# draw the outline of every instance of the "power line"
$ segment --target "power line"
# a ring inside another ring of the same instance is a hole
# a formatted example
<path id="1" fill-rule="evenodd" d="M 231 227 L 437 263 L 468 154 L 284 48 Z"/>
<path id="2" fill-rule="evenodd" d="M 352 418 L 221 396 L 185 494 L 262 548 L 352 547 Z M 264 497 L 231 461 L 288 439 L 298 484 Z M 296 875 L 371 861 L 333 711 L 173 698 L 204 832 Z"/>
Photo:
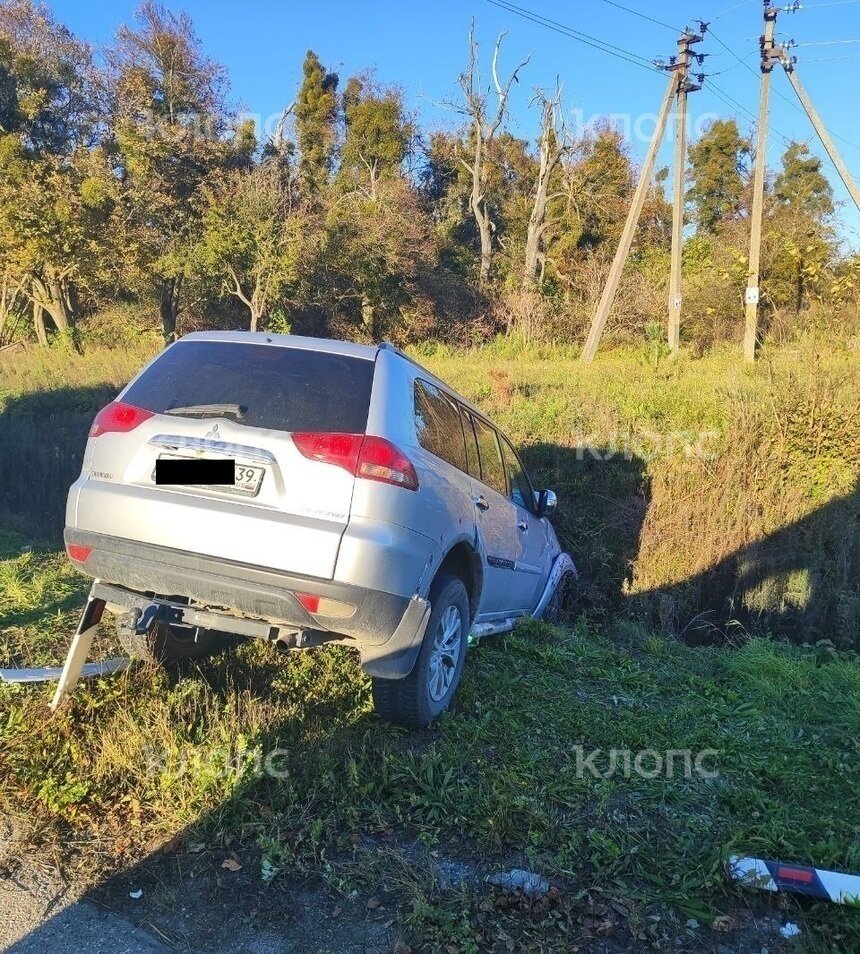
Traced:
<path id="1" fill-rule="evenodd" d="M 828 2 L 807 4 L 803 4 L 803 9 L 816 9 L 826 7 L 849 5 L 860 3 L 860 0 L 828 0 Z"/>
<path id="2" fill-rule="evenodd" d="M 833 62 L 836 61 L 860 58 L 860 53 L 856 54 L 848 54 L 840 56 L 805 59 L 803 61 L 804 65 L 811 63 Z"/>
<path id="3" fill-rule="evenodd" d="M 600 39 L 573 29 L 559 22 L 541 16 L 504 0 L 486 0 L 491 4 L 573 39 L 586 45 L 633 64 L 651 72 L 659 72 L 658 68 L 644 57 L 608 43 Z"/>
<path id="4" fill-rule="evenodd" d="M 627 12 L 642 19 L 650 22 L 670 30 L 676 34 L 682 32 L 676 28 L 669 24 L 624 5 L 613 0 L 602 0 L 602 2 Z"/>
<path id="5" fill-rule="evenodd" d="M 758 117 L 744 106 L 715 84 L 711 82 L 706 86 L 710 90 L 728 105 L 733 106 L 747 117 L 752 123 L 758 123 Z M 786 145 L 790 145 L 793 141 L 790 137 L 786 136 L 769 123 L 767 127 L 786 143 Z"/>
<path id="6" fill-rule="evenodd" d="M 747 117 L 752 123 L 758 123 L 758 117 L 723 90 L 722 90 L 713 83 L 708 83 L 707 88 L 727 105 L 731 107 L 733 106 Z M 768 124 L 768 129 L 781 139 L 782 139 L 786 146 L 791 146 L 796 140 L 790 138 L 775 128 L 772 124 Z M 828 155 L 823 156 L 816 156 L 819 160 L 829 165 L 832 169 L 838 173 L 839 171 Z"/>
<path id="7" fill-rule="evenodd" d="M 841 40 L 818 41 L 805 42 L 797 44 L 798 47 L 825 46 L 840 45 L 847 45 L 860 43 L 860 39 L 839 39 Z"/>
<path id="8" fill-rule="evenodd" d="M 714 16 L 713 21 L 715 21 L 719 19 L 726 14 L 740 8 L 740 7 L 745 6 L 754 1 L 755 0 L 741 0 L 741 2 L 735 4 L 721 11 L 721 12 Z"/>
<path id="9" fill-rule="evenodd" d="M 742 65 L 759 81 L 761 73 L 757 71 L 744 60 L 729 46 L 709 27 L 707 32 Z M 778 88 L 774 87 L 773 91 L 777 96 L 794 109 L 805 116 L 805 112 L 799 104 L 781 92 Z M 832 131 L 830 135 L 853 148 L 860 150 L 859 146 L 842 136 Z M 851 2 L 860 2 L 860 0 L 851 0 Z M 840 0 L 840 2 L 847 2 L 847 0 Z"/>

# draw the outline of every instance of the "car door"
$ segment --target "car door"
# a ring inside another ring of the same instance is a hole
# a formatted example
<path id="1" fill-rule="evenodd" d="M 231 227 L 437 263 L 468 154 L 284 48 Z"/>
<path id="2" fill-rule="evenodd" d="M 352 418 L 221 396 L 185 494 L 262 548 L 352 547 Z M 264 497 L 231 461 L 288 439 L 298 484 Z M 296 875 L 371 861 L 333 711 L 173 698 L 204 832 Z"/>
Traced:
<path id="1" fill-rule="evenodd" d="M 502 453 L 505 465 L 510 498 L 517 510 L 517 525 L 521 547 L 516 569 L 517 579 L 517 593 L 525 600 L 524 607 L 531 612 L 537 605 L 548 577 L 550 548 L 546 522 L 535 514 L 535 500 L 533 488 L 526 472 L 516 452 L 510 442 L 500 433 Z"/>
<path id="2" fill-rule="evenodd" d="M 485 576 L 481 602 L 481 616 L 502 617 L 507 613 L 525 608 L 525 594 L 521 593 L 522 581 L 516 567 L 521 555 L 522 543 L 517 525 L 517 509 L 508 495 L 507 479 L 497 434 L 494 428 L 480 418 L 464 410 L 463 415 L 469 469 L 472 480 L 473 502 L 483 550 Z"/>

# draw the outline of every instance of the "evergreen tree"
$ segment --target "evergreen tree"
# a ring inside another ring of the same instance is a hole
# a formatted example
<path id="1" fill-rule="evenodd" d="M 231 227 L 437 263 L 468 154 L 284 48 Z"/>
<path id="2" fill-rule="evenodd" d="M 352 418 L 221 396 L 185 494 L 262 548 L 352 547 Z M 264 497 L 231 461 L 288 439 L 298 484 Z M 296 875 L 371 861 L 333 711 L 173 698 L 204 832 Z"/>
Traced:
<path id="1" fill-rule="evenodd" d="M 337 139 L 336 123 L 338 102 L 337 98 L 338 74 L 326 72 L 316 54 L 310 49 L 306 54 L 303 65 L 303 79 L 295 105 L 295 121 L 297 142 L 299 153 L 299 174 L 307 194 L 313 197 L 318 196 L 325 190 L 332 167 Z"/>
<path id="2" fill-rule="evenodd" d="M 807 144 L 792 142 L 782 156 L 782 169 L 775 182 L 774 191 L 778 202 L 791 206 L 795 211 L 818 219 L 833 213 L 832 188 L 822 172 L 822 162 L 818 157 L 811 155 Z"/>
<path id="3" fill-rule="evenodd" d="M 691 186 L 687 194 L 688 200 L 693 206 L 694 219 L 699 229 L 713 234 L 722 222 L 739 217 L 744 201 L 746 162 L 750 152 L 750 142 L 741 136 L 736 120 L 715 120 L 698 142 L 690 146 L 689 155 L 690 168 L 688 174 Z"/>

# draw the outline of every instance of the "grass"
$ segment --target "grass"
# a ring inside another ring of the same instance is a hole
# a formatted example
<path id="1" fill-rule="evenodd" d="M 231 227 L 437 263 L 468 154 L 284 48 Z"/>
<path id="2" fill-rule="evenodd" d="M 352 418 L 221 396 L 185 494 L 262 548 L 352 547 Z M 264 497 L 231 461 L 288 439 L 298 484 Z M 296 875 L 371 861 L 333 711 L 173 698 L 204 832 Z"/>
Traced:
<path id="1" fill-rule="evenodd" d="M 854 871 L 860 869 L 858 815 L 848 809 L 860 785 L 860 666 L 835 654 L 755 639 L 738 648 L 691 648 L 627 622 L 606 627 L 581 620 L 568 630 L 535 623 L 474 649 L 454 711 L 429 731 L 412 735 L 387 727 L 372 716 L 367 682 L 348 651 L 334 649 L 282 657 L 257 644 L 208 662 L 173 681 L 164 672 L 138 667 L 119 677 L 85 685 L 62 712 L 45 719 L 49 688 L 1 686 L 3 781 L 0 802 L 5 812 L 28 815 L 35 844 L 77 843 L 82 848 L 69 861 L 78 878 L 91 883 L 177 835 L 186 843 L 235 850 L 259 866 L 259 885 L 284 877 L 318 875 L 344 894 L 389 883 L 402 902 L 400 916 L 431 947 L 466 950 L 498 931 L 542 938 L 548 949 L 567 950 L 564 927 L 587 919 L 594 904 L 625 905 L 613 932 L 619 943 L 643 936 L 661 948 L 682 939 L 695 950 L 688 918 L 707 924 L 744 904 L 744 895 L 725 881 L 722 863 L 728 853 L 741 852 Z M 43 605 L 63 607 L 70 592 L 83 593 L 84 585 L 52 552 L 8 556 L 0 563 L 7 656 L 32 664 L 59 662 L 74 615 L 61 609 L 33 618 Z M 536 869 L 561 888 L 561 901 L 550 911 L 494 909 L 488 922 L 485 891 L 442 893 L 420 865 L 409 863 L 406 845 L 477 867 L 481 872 L 518 865 Z M 577 746 L 601 775 L 608 775 L 611 751 L 713 750 L 702 764 L 715 777 L 683 776 L 683 758 L 676 756 L 674 777 L 625 777 L 623 755 L 612 777 L 596 777 L 588 768 L 577 773 Z M 815 905 L 789 915 L 801 919 L 822 948 L 860 945 L 860 914 Z M 263 773 L 267 757 L 279 777 Z M 107 654 L 107 633 L 97 652 Z"/>
<path id="2" fill-rule="evenodd" d="M 437 350 L 418 357 L 496 417 L 523 446 L 541 482 L 561 491 L 561 527 L 585 575 L 581 616 L 566 629 L 531 623 L 473 650 L 455 709 L 425 733 L 401 733 L 373 718 L 367 680 L 348 651 L 333 648 L 285 657 L 252 643 L 175 677 L 140 665 L 113 679 L 87 683 L 58 714 L 46 719 L 49 688 L 0 685 L 0 810 L 21 817 L 33 851 L 62 847 L 69 876 L 89 885 L 129 866 L 166 842 L 219 862 L 229 850 L 240 856 L 258 892 L 276 891 L 278 883 L 312 877 L 348 898 L 387 891 L 394 918 L 418 949 L 467 952 L 507 946 L 564 951 L 605 940 L 621 947 L 704 950 L 731 939 L 732 949 L 761 950 L 763 940 L 744 936 L 745 909 L 780 909 L 727 883 L 721 862 L 732 851 L 860 871 L 860 820 L 852 809 L 860 781 L 860 666 L 846 647 L 856 613 L 857 541 L 850 528 L 858 459 L 856 354 L 841 351 L 817 362 L 784 352 L 752 372 L 727 353 L 665 366 L 650 353 L 610 355 L 586 369 L 570 354 L 503 344 L 464 355 Z M 0 437 L 16 434 L 34 468 L 19 496 L 9 497 L 10 458 L 0 457 L 6 531 L 0 534 L 0 664 L 41 665 L 61 662 L 88 585 L 56 550 L 65 486 L 75 475 L 88 415 L 139 366 L 145 354 L 90 350 L 83 360 L 55 351 L 14 357 L 0 369 Z M 693 606 L 730 561 L 731 577 L 753 576 L 743 599 L 764 601 L 735 643 L 693 647 L 675 639 L 682 604 Z M 611 778 L 577 770 L 577 748 L 605 776 L 611 751 L 714 750 L 705 761 L 716 777 L 625 774 L 623 754 Z M 860 948 L 860 912 L 788 901 L 784 916 L 801 922 L 812 951 Z M 480 876 L 514 866 L 534 868 L 558 888 L 540 903 L 487 890 Z M 665 434 L 711 432 L 718 455 L 704 461 L 664 442 Z M 457 888 L 440 887 L 438 870 L 460 864 L 474 875 Z M 783 641 L 798 621 L 820 627 L 804 647 Z M 603 451 L 614 442 L 623 450 L 606 461 L 575 452 L 581 439 Z M 723 913 L 737 930 L 713 936 L 705 928 Z M 93 654 L 106 657 L 116 649 L 106 627 Z M 60 430 L 69 407 L 77 408 L 79 434 Z M 788 568 L 765 551 L 800 553 Z M 60 448 L 59 464 L 36 448 L 39 443 Z M 656 612 L 642 612 L 636 598 L 651 599 Z M 625 456 L 623 439 L 635 438 L 637 451 Z"/>

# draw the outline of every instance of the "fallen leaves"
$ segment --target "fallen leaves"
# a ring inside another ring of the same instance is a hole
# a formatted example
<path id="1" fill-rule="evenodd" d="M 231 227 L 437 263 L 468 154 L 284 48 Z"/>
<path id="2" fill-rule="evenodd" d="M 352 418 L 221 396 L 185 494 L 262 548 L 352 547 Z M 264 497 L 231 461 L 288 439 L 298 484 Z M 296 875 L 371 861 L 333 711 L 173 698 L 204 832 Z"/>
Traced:
<path id="1" fill-rule="evenodd" d="M 235 852 L 231 852 L 229 857 L 224 859 L 222 862 L 221 867 L 232 872 L 237 872 L 243 868 L 238 856 Z"/>

